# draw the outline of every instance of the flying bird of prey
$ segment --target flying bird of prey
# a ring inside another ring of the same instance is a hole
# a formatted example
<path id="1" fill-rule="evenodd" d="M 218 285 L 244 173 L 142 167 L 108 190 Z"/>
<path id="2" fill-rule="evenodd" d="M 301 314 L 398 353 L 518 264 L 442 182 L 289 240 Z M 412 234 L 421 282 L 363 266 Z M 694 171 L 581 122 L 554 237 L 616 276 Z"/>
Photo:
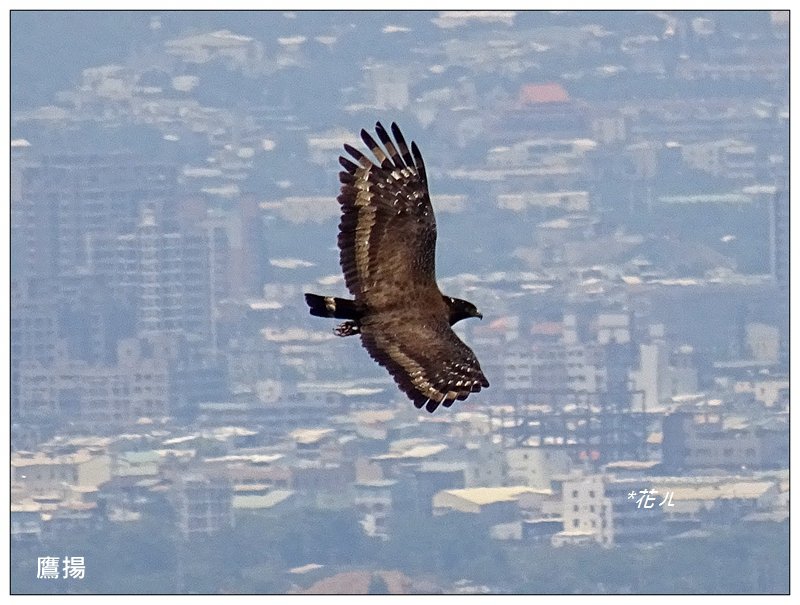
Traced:
<path id="1" fill-rule="evenodd" d="M 383 148 L 363 129 L 360 136 L 377 161 L 372 160 L 350 145 L 343 146 L 352 159 L 340 156 L 339 161 L 344 170 L 340 172 L 341 191 L 338 197 L 342 212 L 338 238 L 341 265 L 346 286 L 355 299 L 351 300 L 306 293 L 305 298 L 312 315 L 347 320 L 334 330 L 338 336 L 360 335 L 362 344 L 374 360 L 388 370 L 401 390 L 420 408 L 433 412 L 440 404 L 446 407 L 489 385 L 472 350 L 457 337 L 450 326 L 463 319 L 482 316 L 471 302 L 441 294 L 435 278 L 436 224 L 429 194 L 425 167 L 418 147 L 412 142 L 410 151 L 396 123 L 390 126 L 394 141 L 381 124 L 376 123 L 376 132 Z"/>

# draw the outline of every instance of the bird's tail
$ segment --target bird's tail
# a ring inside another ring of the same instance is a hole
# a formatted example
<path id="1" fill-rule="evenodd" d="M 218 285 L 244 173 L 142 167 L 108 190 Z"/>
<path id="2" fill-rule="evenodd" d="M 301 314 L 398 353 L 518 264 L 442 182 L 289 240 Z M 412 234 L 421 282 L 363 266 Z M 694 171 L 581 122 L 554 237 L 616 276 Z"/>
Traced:
<path id="1" fill-rule="evenodd" d="M 362 316 L 355 302 L 356 301 L 339 298 L 306 293 L 305 299 L 310 309 L 310 314 L 314 316 L 344 319 L 358 319 Z"/>

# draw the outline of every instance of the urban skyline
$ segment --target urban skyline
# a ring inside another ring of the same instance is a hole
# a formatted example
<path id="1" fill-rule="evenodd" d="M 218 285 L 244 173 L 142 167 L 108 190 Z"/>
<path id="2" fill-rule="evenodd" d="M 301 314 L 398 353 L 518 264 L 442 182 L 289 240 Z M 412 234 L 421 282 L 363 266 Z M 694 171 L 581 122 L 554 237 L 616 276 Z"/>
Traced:
<path id="1" fill-rule="evenodd" d="M 788 592 L 789 408 L 788 12 L 321 11 L 65 13 L 14 11 L 11 18 L 11 592 L 278 593 Z M 479 358 L 492 387 L 433 415 L 417 411 L 361 347 L 308 315 L 302 292 L 345 293 L 336 247 L 339 155 L 376 121 L 397 122 L 425 157 L 438 230 L 437 275 L 442 291 L 475 302 L 485 319 L 455 328 Z M 735 552 L 705 577 L 681 565 L 719 549 Z M 661 577 L 649 551 L 665 556 L 681 579 Z M 104 564 L 128 542 L 127 570 Z M 53 576 L 46 554 L 66 558 L 64 575 Z M 58 43 L 66 50 L 50 64 L 42 59 Z M 544 558 L 573 574 L 545 573 Z M 91 45 L 79 36 L 90 30 L 102 31 Z M 587 564 L 595 552 L 613 564 Z"/>

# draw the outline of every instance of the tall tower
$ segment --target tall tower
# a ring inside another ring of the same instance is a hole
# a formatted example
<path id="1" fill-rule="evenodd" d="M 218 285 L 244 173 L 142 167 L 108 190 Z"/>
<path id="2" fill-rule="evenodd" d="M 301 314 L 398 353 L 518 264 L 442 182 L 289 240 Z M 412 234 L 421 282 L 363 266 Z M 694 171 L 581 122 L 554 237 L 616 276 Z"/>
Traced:
<path id="1" fill-rule="evenodd" d="M 155 213 L 149 208 L 144 208 L 137 226 L 133 232 L 115 236 L 96 237 L 90 240 L 91 269 L 107 279 L 114 294 L 124 300 L 132 301 L 136 317 L 136 333 L 140 336 L 156 336 L 167 333 L 183 333 L 207 340 L 211 333 L 211 280 L 209 262 L 209 247 L 206 234 L 201 232 L 182 233 L 164 229 L 157 221 Z"/>
<path id="2" fill-rule="evenodd" d="M 788 182 L 777 188 L 770 205 L 770 272 L 777 285 L 780 299 L 780 313 L 781 321 L 779 327 L 781 333 L 780 354 L 781 365 L 788 366 L 789 352 L 789 284 L 790 280 L 789 249 L 790 228 Z"/>
<path id="3" fill-rule="evenodd" d="M 12 250 L 18 269 L 57 276 L 73 274 L 88 267 L 88 239 L 96 235 L 127 233 L 136 227 L 142 205 L 147 204 L 163 222 L 175 215 L 171 207 L 174 199 L 175 171 L 172 166 L 138 159 L 130 154 L 68 154 L 41 156 L 31 155 L 15 163 L 12 212 Z"/>
<path id="4" fill-rule="evenodd" d="M 770 239 L 770 272 L 783 292 L 788 293 L 789 273 L 789 199 L 787 187 L 783 186 L 776 189 L 769 207 Z"/>

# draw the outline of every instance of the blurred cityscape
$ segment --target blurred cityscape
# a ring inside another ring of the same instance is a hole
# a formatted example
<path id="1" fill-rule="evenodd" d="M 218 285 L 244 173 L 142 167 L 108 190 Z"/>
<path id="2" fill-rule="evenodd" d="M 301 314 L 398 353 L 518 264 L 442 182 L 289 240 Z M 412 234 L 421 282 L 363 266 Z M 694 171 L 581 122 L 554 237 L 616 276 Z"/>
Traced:
<path id="1" fill-rule="evenodd" d="M 11 579 L 13 592 L 446 592 L 788 592 L 789 442 L 789 142 L 788 12 L 19 12 L 11 16 Z M 309 316 L 302 293 L 346 295 L 336 250 L 339 154 L 345 142 L 361 147 L 358 130 L 395 121 L 424 154 L 438 223 L 437 270 L 442 291 L 474 301 L 485 317 L 457 325 L 458 334 L 473 348 L 493 386 L 446 411 L 418 412 L 354 339 L 338 339 L 330 322 Z M 37 578 L 37 557 L 85 556 L 86 577 Z M 713 573 L 686 553 L 736 553 Z M 549 562 L 578 566 L 568 574 L 544 573 Z M 597 571 L 599 557 L 620 567 L 604 575 Z"/>

